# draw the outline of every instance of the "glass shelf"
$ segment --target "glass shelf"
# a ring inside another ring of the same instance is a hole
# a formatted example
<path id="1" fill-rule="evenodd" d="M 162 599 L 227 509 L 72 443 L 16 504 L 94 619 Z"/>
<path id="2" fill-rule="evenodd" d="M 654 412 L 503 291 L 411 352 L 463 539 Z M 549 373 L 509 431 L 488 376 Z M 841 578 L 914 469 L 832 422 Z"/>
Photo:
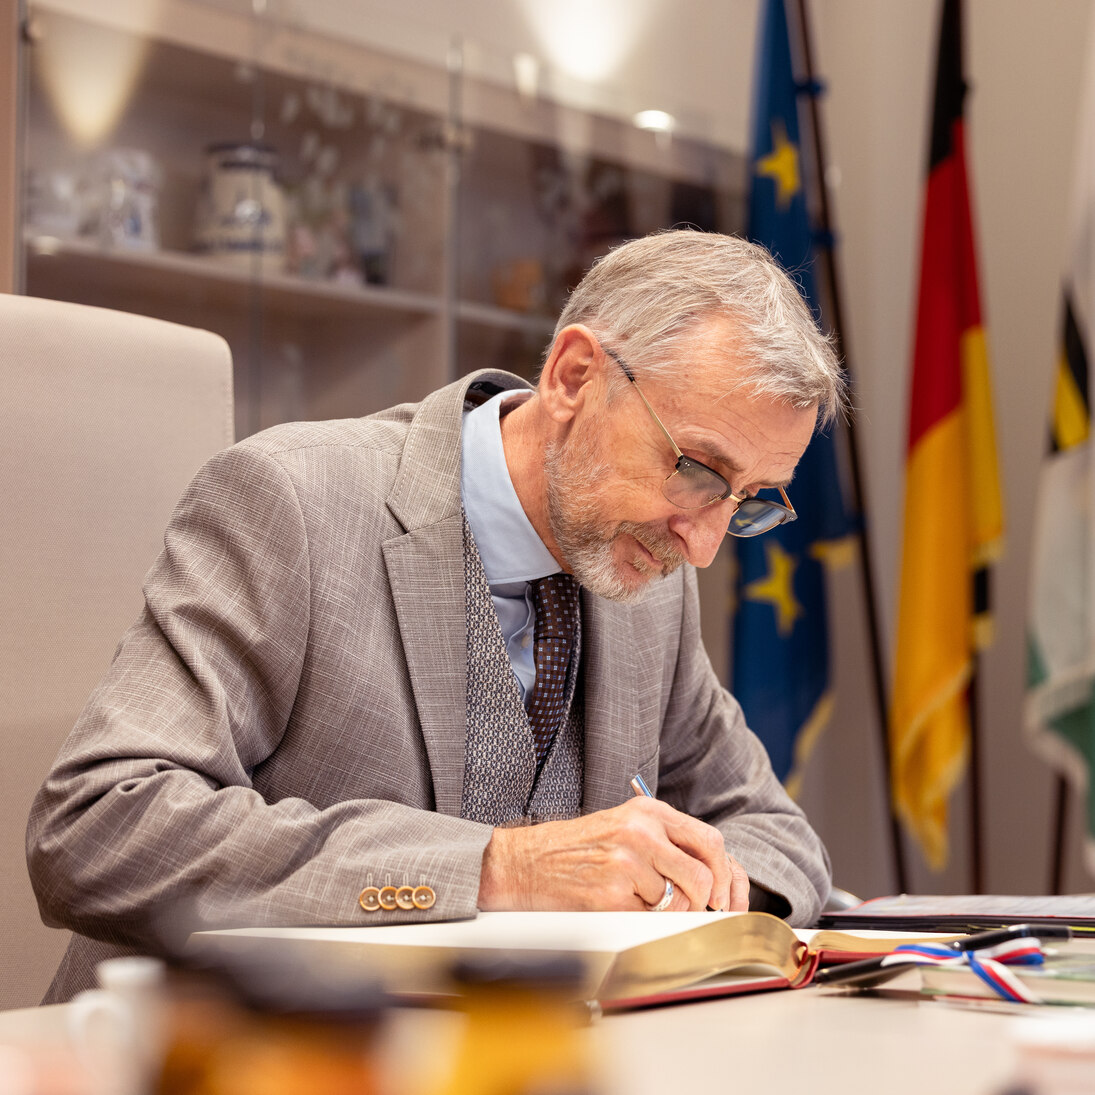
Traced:
<path id="1" fill-rule="evenodd" d="M 93 283 L 96 295 L 130 301 L 184 294 L 197 303 L 215 302 L 218 307 L 247 306 L 258 292 L 267 306 L 301 318 L 327 316 L 340 313 L 356 315 L 364 311 L 391 312 L 410 318 L 415 316 L 436 317 L 442 307 L 439 297 L 385 286 L 311 280 L 284 274 L 256 274 L 247 268 L 220 264 L 216 259 L 175 251 L 132 251 L 104 248 L 84 240 L 63 240 L 55 237 L 32 235 L 27 238 L 27 285 L 32 294 L 73 300 L 86 296 Z"/>

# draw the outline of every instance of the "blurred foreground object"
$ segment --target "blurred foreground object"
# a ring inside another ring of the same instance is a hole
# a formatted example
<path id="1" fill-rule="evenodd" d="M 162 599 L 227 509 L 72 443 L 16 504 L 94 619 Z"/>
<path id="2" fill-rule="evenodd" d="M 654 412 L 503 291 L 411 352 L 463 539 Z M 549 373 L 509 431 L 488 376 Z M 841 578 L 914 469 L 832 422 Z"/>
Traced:
<path id="1" fill-rule="evenodd" d="M 222 964 L 173 971 L 170 980 L 166 1051 L 156 1092 L 162 1095 L 370 1095 L 380 1090 L 375 1048 L 384 1000 L 373 983 L 361 978 L 321 981 L 304 966 L 287 962 L 252 963 L 234 960 Z"/>
<path id="2" fill-rule="evenodd" d="M 1040 1015 L 1015 1021 L 1011 1031 L 1018 1055 L 1016 1082 L 1012 1090 L 1031 1095 L 1095 1095 L 1095 1015 L 1065 1011 L 1044 1018 Z"/>
<path id="3" fill-rule="evenodd" d="M 590 1014 L 574 1004 L 574 995 L 584 976 L 583 963 L 574 957 L 518 958 L 501 955 L 495 958 L 478 958 L 459 961 L 453 969 L 454 980 L 464 988 L 460 1009 L 467 1015 L 467 1024 L 449 1079 L 439 1088 L 439 1095 L 577 1095 L 593 1091 L 586 1038 L 579 1032 Z"/>

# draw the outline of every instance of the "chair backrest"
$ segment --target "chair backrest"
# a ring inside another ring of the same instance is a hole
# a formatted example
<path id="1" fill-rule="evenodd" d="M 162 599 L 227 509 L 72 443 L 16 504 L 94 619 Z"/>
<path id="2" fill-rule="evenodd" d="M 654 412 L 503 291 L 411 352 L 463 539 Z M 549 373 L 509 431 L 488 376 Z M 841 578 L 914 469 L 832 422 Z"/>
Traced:
<path id="1" fill-rule="evenodd" d="M 141 610 L 141 579 L 158 553 L 169 514 L 191 477 L 207 457 L 233 441 L 232 368 L 229 347 L 219 336 L 149 318 L 78 305 L 0 293 L 0 497 L 3 506 L 0 551 L 0 903 L 0 1008 L 37 1004 L 48 985 L 69 935 L 42 925 L 25 866 L 24 837 L 30 802 L 92 689 L 106 669 L 120 636 Z"/>

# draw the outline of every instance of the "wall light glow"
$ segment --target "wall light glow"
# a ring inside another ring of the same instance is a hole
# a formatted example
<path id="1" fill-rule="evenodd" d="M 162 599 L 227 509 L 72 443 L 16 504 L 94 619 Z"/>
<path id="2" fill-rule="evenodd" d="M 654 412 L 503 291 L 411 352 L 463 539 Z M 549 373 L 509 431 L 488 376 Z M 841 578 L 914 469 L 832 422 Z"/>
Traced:
<path id="1" fill-rule="evenodd" d="M 529 53 L 518 53 L 513 57 L 514 76 L 517 89 L 522 97 L 530 99 L 536 97 L 539 87 L 539 61 Z"/>
<path id="2" fill-rule="evenodd" d="M 632 119 L 636 127 L 645 130 L 663 133 L 671 133 L 676 127 L 676 119 L 670 114 L 662 110 L 650 109 L 637 112 Z"/>
<path id="3" fill-rule="evenodd" d="M 50 21 L 35 51 L 42 80 L 55 111 L 70 136 L 82 146 L 91 147 L 103 140 L 114 128 L 134 89 L 148 50 L 148 39 L 89 23 L 72 23 L 66 20 Z"/>
<path id="4" fill-rule="evenodd" d="M 654 12 L 656 0 L 568 0 L 518 0 L 518 4 L 537 39 L 542 51 L 552 66 L 571 78 L 589 82 L 605 81 L 615 75 L 636 44 Z"/>

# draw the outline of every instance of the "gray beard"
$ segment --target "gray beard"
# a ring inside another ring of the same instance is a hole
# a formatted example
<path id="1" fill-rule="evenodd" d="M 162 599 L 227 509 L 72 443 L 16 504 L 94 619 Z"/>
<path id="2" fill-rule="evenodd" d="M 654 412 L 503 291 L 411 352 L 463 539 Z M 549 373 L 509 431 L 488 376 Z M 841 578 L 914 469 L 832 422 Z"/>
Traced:
<path id="1" fill-rule="evenodd" d="M 663 579 L 687 561 L 675 547 L 667 531 L 653 523 L 621 522 L 609 527 L 601 521 L 589 485 L 609 476 L 610 471 L 602 461 L 569 461 L 562 445 L 553 442 L 548 445 L 544 454 L 548 523 L 564 561 L 577 581 L 592 593 L 618 603 L 634 603 L 648 594 L 652 581 L 636 584 L 626 581 L 613 554 L 614 543 L 621 535 L 629 535 L 637 540 L 663 564 L 662 570 L 646 566 L 641 559 L 631 564 L 641 572 Z"/>

